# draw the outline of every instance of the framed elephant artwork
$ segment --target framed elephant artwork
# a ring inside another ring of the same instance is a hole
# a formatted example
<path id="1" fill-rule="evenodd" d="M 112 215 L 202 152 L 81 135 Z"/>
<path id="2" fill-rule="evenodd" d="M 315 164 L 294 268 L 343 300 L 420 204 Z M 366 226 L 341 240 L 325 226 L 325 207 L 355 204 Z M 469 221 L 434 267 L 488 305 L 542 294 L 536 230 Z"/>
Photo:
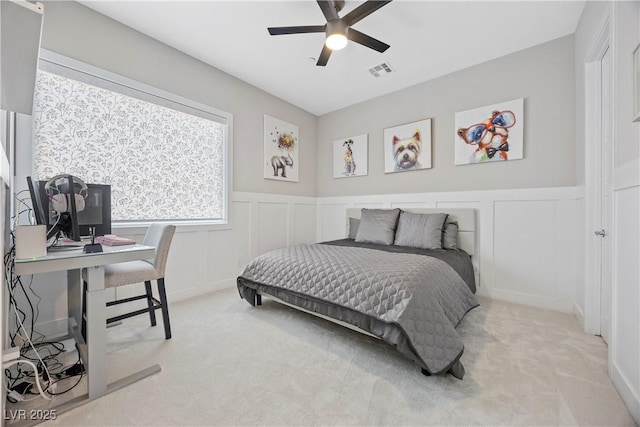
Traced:
<path id="1" fill-rule="evenodd" d="M 264 179 L 270 179 L 284 181 L 298 182 L 299 170 L 298 155 L 299 151 L 298 126 L 264 114 Z"/>

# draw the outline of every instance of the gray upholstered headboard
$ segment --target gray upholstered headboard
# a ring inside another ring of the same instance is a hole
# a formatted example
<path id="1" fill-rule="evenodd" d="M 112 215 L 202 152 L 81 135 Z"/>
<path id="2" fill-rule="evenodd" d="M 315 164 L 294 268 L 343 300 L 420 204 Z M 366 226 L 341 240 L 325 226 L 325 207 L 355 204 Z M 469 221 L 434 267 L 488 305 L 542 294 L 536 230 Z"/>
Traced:
<path id="1" fill-rule="evenodd" d="M 475 209 L 467 208 L 405 208 L 404 211 L 416 213 L 449 213 L 449 220 L 453 220 L 457 221 L 459 226 L 458 241 L 459 247 L 471 255 L 475 255 L 476 237 L 475 239 L 476 231 Z M 356 218 L 360 218 L 361 214 L 361 209 L 357 208 L 349 208 L 347 211 L 347 218 Z M 347 228 L 349 223 L 347 219 Z"/>

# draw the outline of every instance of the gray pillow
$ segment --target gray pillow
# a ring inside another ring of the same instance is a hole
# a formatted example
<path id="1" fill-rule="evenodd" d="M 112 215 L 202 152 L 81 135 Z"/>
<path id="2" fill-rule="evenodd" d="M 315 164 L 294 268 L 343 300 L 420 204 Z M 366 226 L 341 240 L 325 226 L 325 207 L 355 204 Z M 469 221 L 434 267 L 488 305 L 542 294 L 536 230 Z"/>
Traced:
<path id="1" fill-rule="evenodd" d="M 360 223 L 360 219 L 354 218 L 349 218 L 349 229 L 348 238 L 351 239 L 355 239 L 359 228 Z"/>
<path id="2" fill-rule="evenodd" d="M 447 221 L 445 224 L 442 236 L 442 244 L 444 249 L 458 250 L 458 234 L 459 226 L 457 221 Z"/>
<path id="3" fill-rule="evenodd" d="M 400 209 L 362 209 L 360 223 L 355 240 L 357 242 L 365 242 L 389 245 L 393 244 L 398 218 L 400 214 Z"/>
<path id="4" fill-rule="evenodd" d="M 394 245 L 412 247 L 426 249 L 442 249 L 443 230 L 448 214 L 444 213 L 426 214 L 421 214 L 406 212 L 402 212 L 399 220 Z"/>

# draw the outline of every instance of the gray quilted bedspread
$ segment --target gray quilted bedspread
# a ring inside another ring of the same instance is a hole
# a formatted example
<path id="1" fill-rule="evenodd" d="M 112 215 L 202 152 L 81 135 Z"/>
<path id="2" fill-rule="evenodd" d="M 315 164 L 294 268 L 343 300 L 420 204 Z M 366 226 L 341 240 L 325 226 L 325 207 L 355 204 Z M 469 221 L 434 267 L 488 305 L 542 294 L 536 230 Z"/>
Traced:
<path id="1" fill-rule="evenodd" d="M 245 269 L 238 280 L 239 288 L 244 280 L 277 288 L 359 312 L 385 322 L 399 325 L 422 363 L 431 373 L 444 373 L 458 362 L 464 347 L 457 334 L 455 327 L 469 310 L 478 305 L 473 294 L 463 279 L 444 261 L 429 256 L 401 253 L 389 253 L 372 249 L 311 244 L 275 250 L 256 257 Z"/>

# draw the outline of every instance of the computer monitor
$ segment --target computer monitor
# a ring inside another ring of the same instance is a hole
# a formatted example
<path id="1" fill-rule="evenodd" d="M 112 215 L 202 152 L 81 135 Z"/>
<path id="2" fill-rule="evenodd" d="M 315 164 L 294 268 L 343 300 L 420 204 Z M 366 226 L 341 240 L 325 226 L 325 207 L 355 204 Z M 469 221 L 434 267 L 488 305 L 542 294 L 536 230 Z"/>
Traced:
<path id="1" fill-rule="evenodd" d="M 44 181 L 33 181 L 29 175 L 27 181 L 29 191 L 32 202 L 32 207 L 36 222 L 39 225 L 45 225 L 47 229 L 46 239 L 48 240 L 55 236 L 61 229 L 56 225 L 49 223 L 49 216 L 48 211 L 49 207 L 48 200 L 46 193 L 44 190 Z"/>
<path id="2" fill-rule="evenodd" d="M 94 228 L 95 236 L 111 234 L 111 193 L 109 185 L 95 184 L 87 184 L 87 194 L 84 211 L 76 212 L 75 197 L 68 197 L 71 207 L 70 212 L 59 214 L 61 218 L 56 222 L 57 214 L 50 209 L 49 198 L 45 190 L 46 181 L 32 181 L 31 177 L 27 177 L 36 222 L 47 226 L 47 239 L 54 237 L 58 232 L 62 232 L 69 239 L 80 241 L 81 237 L 90 235 L 90 227 Z M 61 191 L 71 194 L 71 186 L 67 185 Z"/>
<path id="3" fill-rule="evenodd" d="M 88 194 L 85 200 L 85 207 L 83 211 L 77 212 L 77 216 L 79 228 L 79 232 L 81 236 L 88 236 L 91 234 L 89 228 L 94 227 L 94 236 L 102 236 L 111 234 L 111 188 L 109 185 L 93 184 L 87 184 Z"/>

